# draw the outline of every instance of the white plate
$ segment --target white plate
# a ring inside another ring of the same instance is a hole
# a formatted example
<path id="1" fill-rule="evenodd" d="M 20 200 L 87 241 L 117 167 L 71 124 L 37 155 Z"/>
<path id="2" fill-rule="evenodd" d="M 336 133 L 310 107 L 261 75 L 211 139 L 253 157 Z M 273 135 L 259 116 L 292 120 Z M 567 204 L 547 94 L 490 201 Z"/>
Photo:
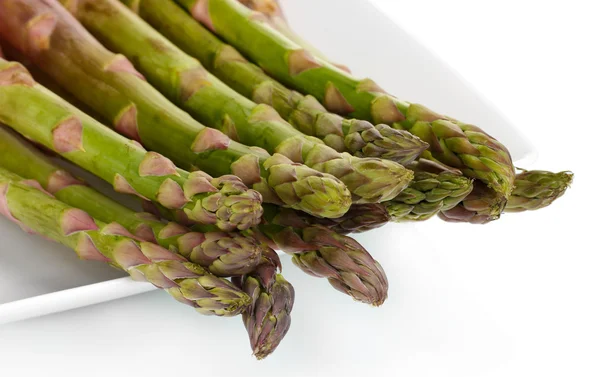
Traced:
<path id="1" fill-rule="evenodd" d="M 532 145 L 495 107 L 436 56 L 401 28 L 396 25 L 366 0 L 281 0 L 289 19 L 294 28 L 337 61 L 346 63 L 357 75 L 373 77 L 387 90 L 403 99 L 423 103 L 437 111 L 480 126 L 507 145 L 517 163 L 525 165 L 532 162 L 536 155 Z M 99 263 L 79 261 L 73 252 L 65 248 L 26 234 L 8 220 L 0 218 L 0 324 L 72 309 L 153 290 L 152 285 L 132 282 L 118 271 Z M 355 28 L 347 26 L 359 24 L 363 27 Z M 328 17 L 335 13 L 338 17 Z"/>

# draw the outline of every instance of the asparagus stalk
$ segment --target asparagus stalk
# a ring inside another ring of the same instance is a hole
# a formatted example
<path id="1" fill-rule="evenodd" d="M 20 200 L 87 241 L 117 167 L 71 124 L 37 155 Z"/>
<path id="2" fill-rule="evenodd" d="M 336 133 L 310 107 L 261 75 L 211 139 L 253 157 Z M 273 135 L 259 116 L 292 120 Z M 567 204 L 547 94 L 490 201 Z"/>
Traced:
<path id="1" fill-rule="evenodd" d="M 116 0 L 84 1 L 70 8 L 80 21 L 108 47 L 129 57 L 149 80 L 171 99 L 199 120 L 212 127 L 217 128 L 243 143 L 258 146 L 272 153 L 280 153 L 292 161 L 305 164 L 319 171 L 337 176 L 348 187 L 356 202 L 378 202 L 391 199 L 407 186 L 412 178 L 412 172 L 391 161 L 372 158 L 357 158 L 345 153 L 339 153 L 324 144 L 318 139 L 306 136 L 284 121 L 274 109 L 267 105 L 258 105 L 237 93 L 206 71 L 197 60 L 187 55 Z M 346 211 L 349 203 L 343 202 Z"/>
<path id="2" fill-rule="evenodd" d="M 386 203 L 386 207 L 392 221 L 399 222 L 410 220 L 411 221 L 421 221 L 429 219 L 437 214 L 441 211 L 449 210 L 455 207 L 465 198 L 469 195 L 473 188 L 473 184 L 471 180 L 452 172 L 446 172 L 438 174 L 423 172 L 419 172 L 415 174 L 415 179 L 408 188 L 392 201 Z"/>
<path id="3" fill-rule="evenodd" d="M 411 185 L 392 200 L 381 204 L 365 204 L 353 205 L 345 215 L 336 219 L 320 219 L 305 215 L 300 215 L 307 221 L 313 224 L 324 225 L 338 233 L 343 234 L 363 232 L 379 227 L 390 221 L 398 222 L 411 221 L 424 221 L 443 211 L 449 211 L 462 203 L 465 198 L 473 191 L 473 181 L 463 176 L 459 170 L 450 168 L 441 164 L 422 159 L 407 166 L 416 173 Z"/>
<path id="4" fill-rule="evenodd" d="M 537 210 L 547 207 L 563 195 L 572 182 L 573 178 L 573 173 L 567 171 L 558 173 L 536 170 L 534 171 L 524 171 L 517 175 L 515 182 L 515 188 L 505 207 L 501 208 L 503 212 L 519 212 Z M 439 214 L 440 218 L 448 222 L 466 222 L 476 224 L 485 224 L 496 219 L 497 215 L 490 215 L 490 210 L 493 206 L 494 197 L 488 188 L 484 187 L 476 182 L 475 188 L 471 194 L 458 206 L 449 210 L 446 210 Z"/>
<path id="5" fill-rule="evenodd" d="M 394 222 L 413 221 L 421 221 L 429 219 L 442 211 L 447 211 L 459 205 L 473 191 L 473 181 L 461 175 L 461 173 L 454 170 L 448 170 L 441 165 L 424 160 L 420 160 L 409 167 L 415 171 L 415 178 L 408 188 L 401 193 L 393 200 L 385 203 L 386 209 Z"/>
<path id="6" fill-rule="evenodd" d="M 200 171 L 191 173 L 177 168 L 170 160 L 155 152 L 148 152 L 134 142 L 115 133 L 40 85 L 36 83 L 25 68 L 21 65 L 0 60 L 0 120 L 26 137 L 39 143 L 112 184 L 117 192 L 133 194 L 148 200 L 153 200 L 170 209 L 181 209 L 195 222 L 214 225 L 223 230 L 246 229 L 257 224 L 262 214 L 260 194 L 253 190 L 248 190 L 238 177 L 232 176 L 213 178 Z"/>
<path id="7" fill-rule="evenodd" d="M 5 60 L 21 63 L 25 67 L 36 82 L 68 102 L 72 105 L 101 123 L 105 123 L 105 118 L 93 109 L 81 101 L 68 91 L 61 86 L 50 76 L 19 51 L 7 43 L 0 39 L 0 45 L 4 44 Z"/>
<path id="8" fill-rule="evenodd" d="M 452 213 L 452 209 L 461 204 L 474 188 L 472 180 L 452 171 L 447 171 L 439 173 L 434 173 L 416 170 L 413 182 L 393 200 L 379 204 L 354 204 L 347 213 L 340 218 L 332 219 L 322 219 L 303 214 L 296 214 L 311 224 L 318 224 L 326 227 L 339 234 L 360 233 L 378 228 L 389 222 L 422 221 L 429 219 L 443 211 Z M 517 211 L 522 207 L 535 206 L 544 202 L 542 198 L 531 199 L 518 198 L 513 195 L 509 200 L 506 211 Z M 509 204 L 515 207 L 508 209 Z"/>
<path id="9" fill-rule="evenodd" d="M 168 250 L 179 253 L 192 262 L 201 265 L 217 276 L 236 276 L 250 273 L 259 263 L 263 252 L 269 252 L 254 237 L 240 233 L 210 232 L 194 232 L 174 222 L 164 223 L 150 213 L 139 213 L 128 208 L 103 195 L 74 177 L 14 132 L 0 126 L 0 166 L 28 179 L 38 181 L 44 189 L 66 204 L 84 211 L 100 221 L 111 224 L 115 231 L 119 230 L 124 235 L 148 242 L 156 243 Z"/>
<path id="10" fill-rule="evenodd" d="M 294 304 L 295 292 L 293 286 L 280 274 L 276 273 L 277 265 L 266 258 L 256 270 L 242 278 L 238 278 L 234 281 L 251 299 L 250 307 L 244 312 L 242 317 L 250 339 L 250 343 L 255 357 L 260 360 L 273 353 L 287 333 L 291 324 L 291 312 Z"/>
<path id="11" fill-rule="evenodd" d="M 331 224 L 321 225 L 314 218 L 310 218 L 301 212 L 269 204 L 265 204 L 264 222 L 257 227 L 255 237 L 274 249 L 278 249 L 292 255 L 294 263 L 306 273 L 316 277 L 327 278 L 331 285 L 338 290 L 361 302 L 380 307 L 387 298 L 388 284 L 387 278 L 381 266 L 356 240 L 335 232 L 335 223 Z M 147 211 L 159 214 L 172 220 L 172 212 L 168 211 L 153 203 L 147 202 Z"/>
<path id="12" fill-rule="evenodd" d="M 378 228 L 386 224 L 392 220 L 387 205 L 395 201 L 390 201 L 385 203 L 356 204 L 350 207 L 350 210 L 342 217 L 335 219 L 320 219 L 296 212 L 296 216 L 301 216 L 307 223 L 325 226 L 336 233 L 344 235 L 352 233 L 361 233 Z"/>
<path id="13" fill-rule="evenodd" d="M 312 224 L 294 211 L 270 205 L 265 205 L 265 224 L 259 226 L 260 231 L 270 239 L 274 246 L 285 252 L 293 255 L 293 263 L 311 276 L 326 278 L 333 287 L 358 301 L 379 307 L 387 299 L 388 283 L 385 273 L 379 263 L 356 241 L 349 237 L 338 234 L 326 227 Z"/>
<path id="14" fill-rule="evenodd" d="M 517 175 L 515 183 L 515 189 L 508 201 L 505 212 L 521 212 L 541 209 L 547 207 L 564 194 L 573 181 L 573 173 L 568 171 L 556 173 L 540 170 L 526 171 L 526 170 Z"/>
<path id="15" fill-rule="evenodd" d="M 473 185 L 473 189 L 469 195 L 461 202 L 456 206 L 447 210 L 442 211 L 437 215 L 443 220 L 449 222 L 466 222 L 474 224 L 485 224 L 497 220 L 504 211 L 508 201 L 498 202 L 497 197 L 494 191 L 484 185 L 479 181 L 475 181 Z"/>
<path id="16" fill-rule="evenodd" d="M 247 147 L 231 140 L 220 132 L 203 126 L 168 100 L 143 79 L 124 56 L 114 54 L 103 47 L 58 3 L 39 0 L 0 0 L 0 35 L 16 49 L 24 54 L 73 95 L 105 117 L 118 132 L 142 142 L 145 146 L 170 158 L 177 164 L 192 170 L 201 169 L 217 176 L 231 174 L 239 176 L 245 184 L 261 193 L 265 201 L 290 207 L 323 217 L 336 217 L 346 212 L 350 204 L 350 194 L 342 183 L 333 177 L 292 162 L 280 156 L 270 156 L 265 151 Z M 181 89 L 196 82 L 194 72 L 188 72 L 183 78 Z"/>
<path id="17" fill-rule="evenodd" d="M 20 225 L 29 232 L 34 232 L 58 242 L 74 250 L 81 259 L 101 261 L 123 270 L 139 281 L 147 281 L 160 288 L 165 290 L 177 300 L 193 307 L 202 314 L 228 316 L 240 314 L 250 303 L 250 297 L 225 279 L 214 276 L 200 266 L 189 262 L 180 256 L 149 242 L 141 242 L 116 232 L 111 224 L 105 224 L 94 219 L 85 212 L 67 205 L 56 199 L 49 193 L 40 191 L 32 181 L 25 181 L 20 177 L 0 167 L 0 213 Z"/>
<path id="18" fill-rule="evenodd" d="M 230 43 L 279 81 L 304 93 L 312 95 L 322 102 L 328 110 L 345 116 L 391 125 L 396 128 L 407 130 L 429 144 L 429 149 L 423 156 L 460 169 L 468 177 L 479 179 L 495 191 L 500 200 L 508 198 L 513 188 L 515 173 L 510 154 L 502 144 L 479 128 L 438 114 L 421 105 L 402 101 L 390 95 L 370 79 L 359 79 L 314 56 L 306 50 L 269 26 L 261 14 L 250 10 L 235 0 L 176 0 L 182 5 L 199 21 Z"/>
<path id="19" fill-rule="evenodd" d="M 350 69 L 346 66 L 333 62 L 329 59 L 319 50 L 295 32 L 288 24 L 278 0 L 237 0 L 250 9 L 261 13 L 267 17 L 266 19 L 270 25 L 289 39 L 301 46 L 315 56 L 325 61 L 329 61 L 333 65 L 345 71 L 350 73 Z"/>
<path id="20" fill-rule="evenodd" d="M 295 128 L 305 134 L 319 138 L 327 145 L 339 152 L 347 152 L 358 157 L 379 157 L 395 161 L 404 165 L 411 162 L 427 149 L 428 145 L 407 131 L 394 129 L 387 125 L 381 124 L 374 126 L 366 121 L 345 119 L 337 114 L 329 113 L 313 96 L 304 96 L 287 88 L 263 72 L 260 68 L 244 59 L 234 48 L 226 44 L 197 22 L 186 12 L 171 1 L 157 0 L 121 0 L 158 31 L 187 53 L 198 59 L 204 67 L 230 87 L 254 102 L 270 105 Z"/>

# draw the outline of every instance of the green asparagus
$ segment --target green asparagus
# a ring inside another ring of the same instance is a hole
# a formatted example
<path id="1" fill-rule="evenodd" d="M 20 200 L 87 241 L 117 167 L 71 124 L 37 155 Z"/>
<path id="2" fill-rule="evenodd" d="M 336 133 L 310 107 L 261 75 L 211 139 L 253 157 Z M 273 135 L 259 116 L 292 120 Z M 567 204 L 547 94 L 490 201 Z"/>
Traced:
<path id="1" fill-rule="evenodd" d="M 260 245 L 254 237 L 238 233 L 212 232 L 194 232 L 174 222 L 164 223 L 150 213 L 138 213 L 110 199 L 77 179 L 14 132 L 0 126 L 0 166 L 28 179 L 38 181 L 44 189 L 66 204 L 85 211 L 96 219 L 111 224 L 115 231 L 119 230 L 124 235 L 148 242 L 153 242 L 173 252 L 179 253 L 194 263 L 201 265 L 217 276 L 234 276 L 249 273 L 258 265 L 265 247 Z"/>
<path id="2" fill-rule="evenodd" d="M 339 153 L 327 146 L 319 139 L 306 136 L 284 121 L 274 109 L 264 104 L 257 105 L 234 91 L 204 69 L 200 63 L 180 50 L 117 0 L 83 0 L 75 3 L 70 9 L 82 23 L 108 47 L 126 55 L 147 76 L 148 80 L 193 116 L 207 125 L 217 128 L 241 142 L 263 148 L 272 153 L 280 153 L 295 162 L 305 164 L 315 169 L 338 177 L 349 188 L 355 202 L 377 202 L 390 200 L 406 187 L 412 178 L 412 172 L 392 161 L 373 158 L 358 158 L 345 153 Z"/>
<path id="3" fill-rule="evenodd" d="M 297 92 L 290 90 L 267 75 L 257 66 L 249 62 L 231 46 L 224 43 L 196 21 L 191 16 L 172 1 L 156 0 L 121 0 L 158 31 L 190 55 L 200 60 L 201 64 L 231 88 L 255 102 L 270 105 L 295 128 L 307 135 L 319 138 L 338 152 L 348 152 L 358 157 L 379 157 L 395 161 L 404 165 L 411 162 L 427 149 L 428 145 L 407 131 L 394 129 L 387 125 L 382 124 L 375 126 L 364 120 L 348 120 L 336 114 L 330 113 L 312 96 L 304 96 Z"/>
<path id="4" fill-rule="evenodd" d="M 563 195 L 572 182 L 573 178 L 573 173 L 567 171 L 558 173 L 538 170 L 528 171 L 523 170 L 516 178 L 514 191 L 503 208 L 494 208 L 495 198 L 489 189 L 476 182 L 475 189 L 461 204 L 451 210 L 446 210 L 439 214 L 440 218 L 448 222 L 467 222 L 475 224 L 484 224 L 497 219 L 497 212 L 519 212 L 536 210 L 547 207 Z"/>
<path id="5" fill-rule="evenodd" d="M 436 173 L 417 171 L 409 187 L 392 200 L 381 204 L 354 204 L 344 216 L 336 219 L 322 219 L 303 214 L 297 214 L 309 223 L 322 225 L 340 234 L 359 233 L 375 229 L 384 225 L 389 222 L 420 221 L 428 220 L 442 211 L 448 211 L 459 205 L 470 193 L 473 188 L 472 180 L 451 171 Z M 514 203 L 516 211 L 518 208 L 518 200 L 512 195 L 508 203 Z M 543 202 L 541 200 L 532 200 L 522 204 L 524 205 Z"/>
<path id="6" fill-rule="evenodd" d="M 253 10 L 261 13 L 267 17 L 269 24 L 284 35 L 289 39 L 301 46 L 315 56 L 325 61 L 329 61 L 333 65 L 345 71 L 350 73 L 350 69 L 346 66 L 331 61 L 320 51 L 291 29 L 286 20 L 278 0 L 237 0 L 241 3 Z"/>
<path id="7" fill-rule="evenodd" d="M 5 60 L 17 62 L 21 64 L 25 67 L 36 82 L 68 102 L 72 105 L 101 123 L 105 123 L 105 118 L 100 114 L 80 100 L 61 86 L 50 76 L 19 51 L 8 44 L 4 43 L 5 56 L 6 56 Z M 2 40 L 0 36 L 0 45 L 3 45 Z"/>
<path id="8" fill-rule="evenodd" d="M 474 181 L 471 193 L 456 206 L 447 210 L 442 211 L 437 215 L 446 222 L 468 222 L 474 224 L 485 224 L 498 219 L 505 209 L 507 202 L 503 200 L 499 201 L 495 192 L 483 184 L 479 181 Z"/>
<path id="9" fill-rule="evenodd" d="M 394 201 L 390 201 L 385 203 L 356 204 L 351 206 L 349 211 L 342 217 L 335 219 L 325 219 L 317 218 L 301 213 L 296 213 L 306 222 L 312 224 L 325 226 L 336 233 L 344 235 L 352 233 L 361 233 L 378 228 L 392 221 L 388 208 L 388 204 Z"/>
<path id="10" fill-rule="evenodd" d="M 473 190 L 473 180 L 462 176 L 460 172 L 445 169 L 442 165 L 428 162 L 427 160 L 421 160 L 409 166 L 415 171 L 415 178 L 408 188 L 402 192 L 393 200 L 385 203 L 388 212 L 394 222 L 411 221 L 423 221 L 431 218 L 441 211 L 447 211 L 459 205 Z M 434 171 L 431 169 L 439 169 Z"/>
<path id="11" fill-rule="evenodd" d="M 147 281 L 169 293 L 177 300 L 193 307 L 202 314 L 225 316 L 239 315 L 250 303 L 250 297 L 226 280 L 215 276 L 200 266 L 186 261 L 183 257 L 173 253 L 153 243 L 141 242 L 114 232 L 114 227 L 95 220 L 83 211 L 70 207 L 43 191 L 35 185 L 0 167 L 0 214 L 15 222 L 29 232 L 37 233 L 60 243 L 74 250 L 81 259 L 101 261 L 123 270 L 131 275 L 134 280 Z"/>
<path id="12" fill-rule="evenodd" d="M 136 195 L 147 200 L 155 200 L 170 209 L 183 209 L 194 222 L 214 225 L 223 230 L 246 229 L 257 224 L 262 214 L 261 197 L 256 191 L 247 189 L 240 179 L 232 175 L 214 178 L 200 171 L 191 173 L 177 168 L 170 160 L 155 152 L 148 152 L 134 142 L 115 133 L 35 82 L 23 65 L 0 60 L 0 122 L 4 123 L 23 135 L 41 144 L 112 184 L 117 192 Z"/>
<path id="13" fill-rule="evenodd" d="M 439 217 L 448 222 L 466 222 L 476 224 L 485 224 L 498 218 L 498 213 L 505 212 L 519 212 L 536 210 L 547 207 L 563 195 L 572 182 L 573 178 L 573 173 L 567 171 L 558 173 L 554 173 L 546 171 L 536 170 L 534 171 L 524 171 L 517 175 L 515 182 L 515 189 L 505 206 L 500 208 L 495 207 L 494 195 L 489 189 L 476 182 L 474 191 L 456 207 L 442 212 Z"/>
<path id="14" fill-rule="evenodd" d="M 356 233 L 367 231 L 381 226 L 388 222 L 421 221 L 429 219 L 442 211 L 448 211 L 457 206 L 469 195 L 473 188 L 473 181 L 463 176 L 460 171 L 428 160 L 420 159 L 407 166 L 416 173 L 411 185 L 392 200 L 381 204 L 361 204 L 353 205 L 345 215 L 336 219 L 321 219 L 303 214 L 298 214 L 310 223 L 323 225 L 341 234 Z"/>
<path id="15" fill-rule="evenodd" d="M 547 207 L 564 194 L 573 181 L 573 173 L 569 171 L 565 171 L 557 173 L 539 170 L 523 171 L 517 175 L 515 183 L 515 189 L 510 197 L 506 206 L 505 212 L 519 212 L 535 210 Z"/>
<path id="16" fill-rule="evenodd" d="M 356 241 L 349 237 L 338 234 L 326 227 L 319 225 L 314 225 L 304 219 L 293 210 L 280 208 L 270 205 L 265 205 L 265 224 L 259 226 L 260 231 L 272 241 L 272 246 L 293 255 L 293 262 L 300 268 L 309 275 L 328 279 L 330 284 L 338 290 L 361 302 L 380 307 L 387 298 L 388 282 L 385 273 L 379 263 Z"/>
<path id="17" fill-rule="evenodd" d="M 287 333 L 291 324 L 291 312 L 294 304 L 295 292 L 293 287 L 281 274 L 277 274 L 277 266 L 267 259 L 256 268 L 256 270 L 240 279 L 236 282 L 241 289 L 248 294 L 251 299 L 250 307 L 243 314 L 243 321 L 249 335 L 250 341 L 254 356 L 258 359 L 263 359 L 273 353 Z"/>
<path id="18" fill-rule="evenodd" d="M 380 306 L 387 299 L 388 283 L 387 278 L 381 266 L 358 242 L 351 238 L 334 232 L 337 223 L 323 225 L 299 211 L 280 207 L 269 204 L 264 204 L 265 212 L 262 224 L 258 226 L 255 234 L 256 238 L 273 249 L 278 249 L 292 255 L 294 263 L 309 275 L 328 279 L 333 287 L 361 302 L 376 306 Z M 147 202 L 146 211 L 174 220 L 173 213 L 154 203 Z M 350 227 L 351 220 L 347 220 L 344 225 Z"/>
<path id="19" fill-rule="evenodd" d="M 431 145 L 423 156 L 460 169 L 466 176 L 480 180 L 497 192 L 500 201 L 508 198 L 513 188 L 515 173 L 510 154 L 503 145 L 479 128 L 435 113 L 423 106 L 399 100 L 387 93 L 371 79 L 360 80 L 320 59 L 269 26 L 260 13 L 250 10 L 235 0 L 176 0 L 182 5 L 199 21 L 237 48 L 272 76 L 283 83 L 304 93 L 312 95 L 322 102 L 328 110 L 346 116 L 386 124 L 409 131 Z"/>
<path id="20" fill-rule="evenodd" d="M 124 56 L 114 54 L 103 47 L 58 3 L 39 0 L 2 0 L 2 11 L 0 15 L 0 35 L 16 49 L 24 54 L 73 95 L 104 116 L 116 130 L 130 138 L 140 141 L 151 150 L 159 152 L 170 158 L 178 165 L 191 170 L 200 169 L 216 176 L 231 174 L 239 176 L 245 184 L 261 193 L 265 201 L 290 207 L 323 217 L 336 217 L 346 212 L 350 204 L 350 194 L 343 184 L 332 176 L 321 173 L 302 165 L 295 164 L 282 156 L 271 156 L 257 148 L 249 148 L 231 140 L 221 132 L 205 127 L 169 101 L 142 78 Z M 187 74 L 184 83 L 191 85 L 196 81 Z"/>

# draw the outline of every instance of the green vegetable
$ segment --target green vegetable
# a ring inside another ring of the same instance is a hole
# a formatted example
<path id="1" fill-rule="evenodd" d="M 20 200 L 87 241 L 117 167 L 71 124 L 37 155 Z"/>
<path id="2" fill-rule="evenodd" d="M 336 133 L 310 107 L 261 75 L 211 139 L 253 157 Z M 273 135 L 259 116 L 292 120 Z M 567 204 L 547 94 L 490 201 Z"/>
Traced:
<path id="1" fill-rule="evenodd" d="M 291 323 L 291 313 L 296 295 L 293 286 L 280 274 L 275 273 L 278 267 L 266 258 L 256 270 L 240 279 L 237 283 L 251 298 L 252 302 L 249 308 L 243 314 L 243 320 L 249 336 L 254 356 L 258 359 L 263 359 L 275 351 L 289 330 Z"/>
<path id="2" fill-rule="evenodd" d="M 387 278 L 381 266 L 356 240 L 338 233 L 329 227 L 323 225 L 301 212 L 269 204 L 265 204 L 264 222 L 258 226 L 255 236 L 273 249 L 278 249 L 292 255 L 294 263 L 309 275 L 328 279 L 331 285 L 338 290 L 361 302 L 380 307 L 387 298 L 388 286 Z M 148 212 L 159 213 L 167 218 L 172 218 L 172 213 L 159 206 L 152 204 L 153 208 L 148 208 Z"/>
<path id="3" fill-rule="evenodd" d="M 412 180 L 412 172 L 391 161 L 372 158 L 357 158 L 345 153 L 341 154 L 323 144 L 319 139 L 306 136 L 285 122 L 273 108 L 263 104 L 257 105 L 234 91 L 205 70 L 199 62 L 187 55 L 116 0 L 84 1 L 78 2 L 72 11 L 81 22 L 108 47 L 126 55 L 154 85 L 193 116 L 208 125 L 219 129 L 231 137 L 249 145 L 254 145 L 265 149 L 272 153 L 280 153 L 295 162 L 302 163 L 324 173 L 330 173 L 344 182 L 357 202 L 377 202 L 392 199 Z M 333 188 L 321 202 L 333 204 L 339 211 L 330 217 L 337 217 L 346 212 L 350 203 L 345 196 L 337 195 Z"/>
<path id="4" fill-rule="evenodd" d="M 524 171 L 516 176 L 515 188 L 504 207 L 498 208 L 494 193 L 488 188 L 475 181 L 475 189 L 456 207 L 442 212 L 439 216 L 444 220 L 450 222 L 467 222 L 475 224 L 484 224 L 498 219 L 498 214 L 504 212 L 519 212 L 537 210 L 547 207 L 564 194 L 572 182 L 573 178 L 573 173 L 567 171 L 558 173 L 537 170 L 533 171 Z"/>
<path id="5" fill-rule="evenodd" d="M 429 150 L 422 155 L 459 169 L 468 177 L 479 179 L 494 190 L 500 200 L 507 200 L 513 188 L 515 173 L 510 154 L 503 145 L 479 128 L 435 113 L 421 105 L 401 101 L 387 93 L 370 79 L 360 79 L 318 58 L 271 27 L 259 13 L 250 10 L 235 0 L 178 0 L 195 18 L 238 49 L 272 76 L 284 84 L 317 98 L 329 111 L 354 118 L 392 125 L 396 128 L 409 131 L 430 145 Z"/>
<path id="6" fill-rule="evenodd" d="M 341 235 L 324 226 L 311 224 L 301 217 L 295 211 L 270 205 L 265 205 L 265 224 L 259 226 L 259 230 L 267 236 L 273 243 L 273 247 L 293 255 L 293 262 L 306 273 L 312 276 L 326 278 L 333 287 L 358 301 L 379 307 L 387 299 L 388 283 L 385 273 L 379 263 L 356 241 L 349 237 Z"/>
<path id="7" fill-rule="evenodd" d="M 130 138 L 140 141 L 150 150 L 159 152 L 170 158 L 178 165 L 193 170 L 200 169 L 216 176 L 234 174 L 241 178 L 244 183 L 261 193 L 265 201 L 302 210 L 317 216 L 336 217 L 346 212 L 350 204 L 350 194 L 339 180 L 301 165 L 294 164 L 282 156 L 271 156 L 258 148 L 249 148 L 231 140 L 222 133 L 203 126 L 170 102 L 155 89 L 138 73 L 124 56 L 114 54 L 106 49 L 96 40 L 57 2 L 48 2 L 40 0 L 5 0 L 6 6 L 0 14 L 0 35 L 16 49 L 25 55 L 80 100 L 104 116 L 116 130 Z M 253 202 L 248 202 L 243 210 L 255 210 Z M 186 76 L 186 83 L 192 85 L 195 81 Z M 30 36 L 36 36 L 34 40 L 29 41 Z"/>
<path id="8" fill-rule="evenodd" d="M 115 231 L 120 230 L 125 235 L 148 242 L 156 243 L 173 252 L 179 253 L 191 261 L 204 267 L 217 276 L 234 276 L 249 273 L 258 265 L 265 247 L 260 245 L 254 237 L 237 232 L 228 233 L 222 232 L 194 232 L 176 223 L 164 223 L 150 213 L 139 213 L 124 206 L 105 196 L 74 177 L 18 135 L 0 126 L 0 166 L 9 170 L 25 178 L 39 182 L 44 189 L 66 204 L 85 211 L 96 219 L 111 224 Z"/>
<path id="9" fill-rule="evenodd" d="M 415 178 L 408 188 L 402 192 L 393 200 L 385 203 L 387 210 L 393 221 L 397 222 L 408 221 L 421 221 L 429 219 L 442 211 L 448 211 L 460 204 L 473 190 L 473 181 L 463 176 L 457 171 L 447 169 L 443 166 L 426 160 L 420 160 L 408 166 L 415 171 Z"/>
<path id="10" fill-rule="evenodd" d="M 536 210 L 544 208 L 550 205 L 557 199 L 563 196 L 567 189 L 571 184 L 574 176 L 572 172 L 566 171 L 555 173 L 547 171 L 537 170 L 531 171 L 524 171 L 517 175 L 515 183 L 515 189 L 508 201 L 505 212 L 518 212 Z"/>
<path id="11" fill-rule="evenodd" d="M 251 9 L 261 13 L 267 16 L 267 20 L 271 26 L 291 40 L 301 46 L 320 59 L 328 61 L 333 65 L 345 71 L 350 72 L 349 68 L 343 65 L 331 61 L 319 50 L 308 42 L 294 31 L 289 25 L 286 20 L 278 0 L 237 0 L 242 4 Z"/>
<path id="12" fill-rule="evenodd" d="M 153 200 L 170 209 L 183 209 L 194 222 L 215 225 L 223 230 L 246 229 L 259 223 L 262 212 L 260 194 L 249 189 L 235 176 L 225 176 L 215 179 L 200 171 L 192 173 L 176 168 L 170 160 L 155 152 L 148 152 L 134 142 L 118 135 L 35 82 L 24 67 L 19 64 L 0 61 L 0 121 L 28 138 L 41 144 L 112 184 L 117 192 L 136 195 L 147 200 Z"/>
<path id="13" fill-rule="evenodd" d="M 304 96 L 285 87 L 263 72 L 260 68 L 249 62 L 231 46 L 224 43 L 196 21 L 182 9 L 171 1 L 157 0 L 121 0 L 158 31 L 187 53 L 196 58 L 212 73 L 233 89 L 255 102 L 270 105 L 296 129 L 307 135 L 317 137 L 338 152 L 348 152 L 358 157 L 378 157 L 392 160 L 405 165 L 417 158 L 429 146 L 407 131 L 397 130 L 383 124 L 375 126 L 366 121 L 345 119 L 337 114 L 329 113 L 313 96 Z"/>
<path id="14" fill-rule="evenodd" d="M 0 167 L 0 213 L 18 224 L 25 230 L 31 233 L 36 233 L 60 243 L 74 250 L 81 259 L 101 261 L 123 270 L 131 275 L 134 280 L 147 281 L 171 294 L 176 300 L 193 307 L 202 314 L 224 316 L 231 316 L 239 314 L 244 311 L 250 302 L 249 296 L 224 279 L 214 276 L 200 266 L 189 262 L 184 258 L 150 242 L 141 242 L 115 232 L 112 224 L 105 224 L 97 221 L 81 210 L 70 207 L 39 189 L 30 181 L 25 181 L 20 177 Z"/>
<path id="15" fill-rule="evenodd" d="M 297 212 L 293 215 L 299 216 L 305 221 L 310 224 L 321 225 L 326 227 L 339 234 L 360 233 L 378 228 L 386 224 L 392 220 L 387 206 L 395 201 L 390 201 L 385 203 L 356 204 L 350 207 L 350 210 L 342 217 L 334 219 L 321 219 Z"/>
<path id="16" fill-rule="evenodd" d="M 507 201 L 499 201 L 495 192 L 478 181 L 473 182 L 473 189 L 469 195 L 461 202 L 456 206 L 450 209 L 441 212 L 437 215 L 442 219 L 448 222 L 468 222 L 474 224 L 485 224 L 499 219 L 506 207 Z"/>

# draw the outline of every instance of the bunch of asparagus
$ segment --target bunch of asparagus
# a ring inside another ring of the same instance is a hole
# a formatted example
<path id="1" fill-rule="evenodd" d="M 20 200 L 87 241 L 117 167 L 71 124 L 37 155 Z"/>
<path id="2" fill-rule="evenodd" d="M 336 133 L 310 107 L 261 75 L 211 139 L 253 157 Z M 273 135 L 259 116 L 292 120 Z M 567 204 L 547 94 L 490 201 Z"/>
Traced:
<path id="1" fill-rule="evenodd" d="M 449 222 L 485 223 L 499 218 L 502 213 L 541 209 L 563 195 L 572 180 L 571 172 L 515 171 L 508 148 L 478 127 L 436 113 L 423 106 L 396 99 L 371 80 L 354 78 L 346 66 L 335 64 L 291 30 L 274 0 L 0 0 L 0 124 L 0 186 L 0 212 L 29 233 L 37 233 L 73 249 L 80 258 L 108 263 L 129 273 L 134 279 L 148 281 L 204 314 L 231 316 L 241 314 L 255 356 L 260 359 L 275 351 L 290 327 L 295 290 L 281 274 L 281 264 L 275 248 L 291 255 L 294 264 L 309 275 L 326 278 L 333 287 L 358 301 L 379 307 L 389 294 L 386 275 L 379 263 L 349 234 L 372 230 L 389 222 L 422 221 L 438 216 Z M 141 200 L 140 208 L 130 208 L 103 195 L 56 163 L 57 158 L 65 159 L 110 183 L 116 192 L 134 195 Z"/>

